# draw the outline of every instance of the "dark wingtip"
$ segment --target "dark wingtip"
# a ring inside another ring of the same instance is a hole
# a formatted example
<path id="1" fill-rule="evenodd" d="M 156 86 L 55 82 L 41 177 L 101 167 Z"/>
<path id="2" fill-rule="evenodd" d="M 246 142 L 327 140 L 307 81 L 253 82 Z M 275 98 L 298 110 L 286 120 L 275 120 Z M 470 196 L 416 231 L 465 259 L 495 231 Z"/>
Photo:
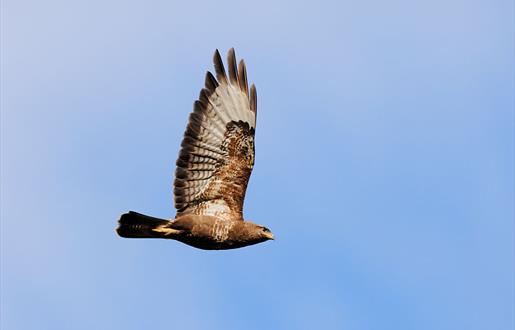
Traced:
<path id="1" fill-rule="evenodd" d="M 207 71 L 205 79 L 205 87 L 211 92 L 213 92 L 219 85 L 216 79 L 210 71 Z"/>
<path id="2" fill-rule="evenodd" d="M 225 71 L 224 65 L 219 52 L 216 48 L 213 58 L 216 76 L 219 82 L 222 83 L 227 83 L 227 77 Z"/>
<path id="3" fill-rule="evenodd" d="M 250 88 L 250 94 L 249 98 L 250 108 L 254 113 L 257 113 L 257 93 L 256 88 L 254 84 L 252 84 Z"/>
<path id="4" fill-rule="evenodd" d="M 245 61 L 241 59 L 238 65 L 238 80 L 240 88 L 249 98 L 249 92 L 248 88 L 247 75 Z"/>
<path id="5" fill-rule="evenodd" d="M 238 78 L 236 61 L 236 57 L 235 53 L 234 48 L 230 48 L 228 52 L 227 58 L 228 64 L 229 77 L 230 77 L 231 84 L 238 86 Z"/>

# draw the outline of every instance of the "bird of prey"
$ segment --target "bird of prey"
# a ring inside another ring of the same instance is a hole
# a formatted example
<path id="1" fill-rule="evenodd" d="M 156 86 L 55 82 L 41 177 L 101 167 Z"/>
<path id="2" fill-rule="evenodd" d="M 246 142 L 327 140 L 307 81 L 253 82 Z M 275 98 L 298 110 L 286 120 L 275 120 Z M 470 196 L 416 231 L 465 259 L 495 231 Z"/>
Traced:
<path id="1" fill-rule="evenodd" d="M 194 104 L 184 135 L 176 165 L 174 188 L 174 200 L 177 211 L 175 219 L 168 220 L 151 217 L 131 211 L 120 216 L 117 232 L 119 236 L 129 238 L 160 238 L 176 240 L 197 248 L 209 250 L 219 250 L 239 248 L 274 239 L 272 232 L 268 228 L 243 219 L 243 204 L 247 186 L 253 168 L 255 155 L 254 140 L 256 123 L 257 101 L 256 89 L 253 83 L 248 89 L 245 61 L 241 60 L 237 66 L 234 48 L 228 51 L 228 77 L 226 74 L 220 54 L 216 49 L 213 59 L 216 77 L 208 71 L 205 78 L 205 87 L 201 90 L 199 98 Z"/>

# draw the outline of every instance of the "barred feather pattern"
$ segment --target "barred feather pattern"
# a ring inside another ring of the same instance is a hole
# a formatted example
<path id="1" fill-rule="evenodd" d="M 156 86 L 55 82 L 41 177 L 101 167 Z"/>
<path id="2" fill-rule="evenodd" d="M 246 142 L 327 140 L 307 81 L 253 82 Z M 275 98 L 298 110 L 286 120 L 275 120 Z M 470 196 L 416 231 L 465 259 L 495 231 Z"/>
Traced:
<path id="1" fill-rule="evenodd" d="M 257 106 L 256 90 L 254 84 L 248 89 L 245 63 L 242 59 L 237 66 L 234 49 L 230 49 L 228 55 L 229 77 L 228 79 L 218 49 L 214 55 L 215 78 L 211 72 L 206 73 L 205 88 L 201 90 L 199 98 L 194 104 L 194 109 L 190 116 L 181 146 L 181 150 L 177 161 L 176 176 L 174 183 L 174 198 L 177 216 L 185 214 L 213 215 L 225 220 L 243 220 L 242 210 L 246 189 L 254 163 L 254 141 Z"/>

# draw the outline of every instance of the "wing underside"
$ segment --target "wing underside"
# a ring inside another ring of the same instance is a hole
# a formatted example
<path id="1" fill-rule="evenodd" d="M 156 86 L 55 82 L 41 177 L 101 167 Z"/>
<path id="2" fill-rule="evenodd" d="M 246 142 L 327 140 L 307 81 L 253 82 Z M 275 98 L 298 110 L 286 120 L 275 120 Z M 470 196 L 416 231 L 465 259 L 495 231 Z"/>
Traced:
<path id="1" fill-rule="evenodd" d="M 254 163 L 254 137 L 256 121 L 257 99 L 255 86 L 248 87 L 245 63 L 242 59 L 237 66 L 234 50 L 230 49 L 228 55 L 228 78 L 218 50 L 214 55 L 215 78 L 211 72 L 206 72 L 205 87 L 201 90 L 199 98 L 195 103 L 185 132 L 177 162 L 174 185 L 174 198 L 177 215 L 187 214 L 212 215 L 231 220 L 243 220 L 242 211 L 246 189 Z"/>

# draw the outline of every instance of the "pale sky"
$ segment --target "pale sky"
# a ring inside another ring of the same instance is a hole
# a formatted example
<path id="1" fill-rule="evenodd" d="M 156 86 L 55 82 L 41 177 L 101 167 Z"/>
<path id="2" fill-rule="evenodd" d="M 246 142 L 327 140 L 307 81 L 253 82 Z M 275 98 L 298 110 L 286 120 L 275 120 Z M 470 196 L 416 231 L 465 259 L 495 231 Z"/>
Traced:
<path id="1" fill-rule="evenodd" d="M 1 0 L 1 283 L 0 322 L 1 329 L 226 329 L 274 329 L 511 330 L 515 327 L 514 176 L 514 1 L 495 0 L 471 1 L 260 1 L 67 1 Z M 174 241 L 121 239 L 113 233 L 119 214 L 132 210 L 160 217 L 173 217 L 172 188 L 174 165 L 189 113 L 202 86 L 206 70 L 212 70 L 212 54 L 217 47 L 224 55 L 231 46 L 247 62 L 248 78 L 258 89 L 258 118 L 256 136 L 256 163 L 245 202 L 245 217 L 272 229 L 278 240 L 234 251 L 200 251 Z"/>

